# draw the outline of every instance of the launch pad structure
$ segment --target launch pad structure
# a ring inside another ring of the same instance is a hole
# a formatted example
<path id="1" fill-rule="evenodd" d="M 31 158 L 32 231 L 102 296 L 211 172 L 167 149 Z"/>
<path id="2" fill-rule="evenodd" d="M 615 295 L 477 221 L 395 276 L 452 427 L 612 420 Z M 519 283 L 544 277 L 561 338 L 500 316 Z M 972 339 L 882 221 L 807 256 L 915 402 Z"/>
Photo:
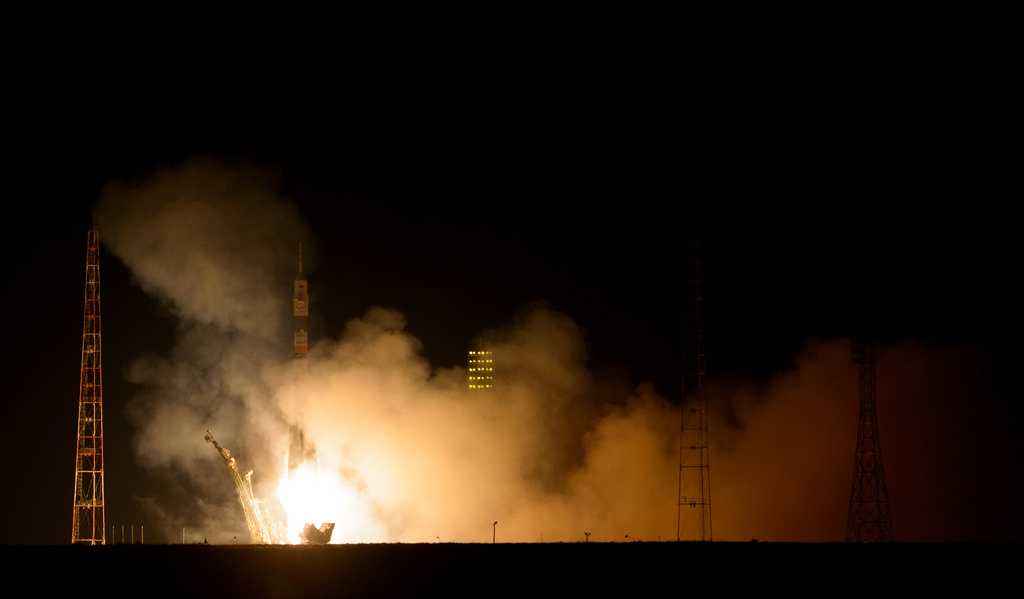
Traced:
<path id="1" fill-rule="evenodd" d="M 875 348 L 871 343 L 853 342 L 851 362 L 860 366 L 859 381 L 860 395 L 857 440 L 846 535 L 846 542 L 893 542 L 894 538 L 878 426 L 876 392 L 876 367 Z"/>
<path id="2" fill-rule="evenodd" d="M 708 400 L 706 384 L 701 272 L 698 242 L 691 242 L 689 272 L 685 274 L 683 379 L 681 400 L 680 447 L 677 526 L 677 540 L 712 541 L 708 421 Z"/>
<path id="3" fill-rule="evenodd" d="M 206 443 L 212 443 L 221 456 L 232 475 L 240 501 L 244 511 L 252 542 L 256 544 L 274 544 L 277 540 L 270 518 L 261 502 L 254 495 L 251 484 L 252 470 L 248 470 L 243 476 L 239 470 L 236 460 L 231 457 L 230 451 L 222 447 L 213 436 L 212 432 L 207 430 L 205 437 Z"/>
<path id="4" fill-rule="evenodd" d="M 102 378 L 100 304 L 99 237 L 95 227 L 88 232 L 84 315 L 76 453 L 76 463 L 72 544 L 105 544 L 104 465 L 102 402 Z"/>

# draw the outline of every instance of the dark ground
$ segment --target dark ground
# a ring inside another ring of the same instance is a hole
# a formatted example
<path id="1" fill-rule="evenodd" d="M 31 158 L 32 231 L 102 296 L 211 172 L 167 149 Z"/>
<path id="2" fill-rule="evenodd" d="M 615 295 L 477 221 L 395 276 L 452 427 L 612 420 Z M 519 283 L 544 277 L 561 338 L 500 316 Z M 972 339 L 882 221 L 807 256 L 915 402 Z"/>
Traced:
<path id="1" fill-rule="evenodd" d="M 208 597 L 380 596 L 523 595 L 571 594 L 575 596 L 642 595 L 749 592 L 830 595 L 854 592 L 887 592 L 970 589 L 974 596 L 987 596 L 1007 586 L 1019 544 L 912 544 L 680 543 L 635 543 L 511 544 L 398 544 L 309 546 L 116 545 L 101 547 L 71 546 L 0 546 L 0 562 L 8 589 L 42 588 L 49 595 L 63 588 L 85 596 L 124 594 L 151 596 L 193 595 Z"/>

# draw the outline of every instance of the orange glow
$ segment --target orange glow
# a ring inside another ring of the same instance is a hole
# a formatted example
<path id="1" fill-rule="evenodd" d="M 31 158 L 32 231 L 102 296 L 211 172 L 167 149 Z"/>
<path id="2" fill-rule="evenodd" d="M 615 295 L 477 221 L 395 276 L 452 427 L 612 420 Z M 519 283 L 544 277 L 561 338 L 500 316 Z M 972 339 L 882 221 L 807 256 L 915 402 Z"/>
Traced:
<path id="1" fill-rule="evenodd" d="M 306 462 L 289 473 L 286 468 L 279 484 L 278 497 L 286 516 L 286 542 L 290 544 L 302 543 L 301 534 L 306 523 L 316 526 L 330 522 L 336 524 L 330 543 L 350 542 L 352 533 L 366 527 L 361 520 L 367 512 L 366 500 L 351 483 L 342 480 L 335 471 L 317 471 L 315 463 Z"/>
<path id="2" fill-rule="evenodd" d="M 286 515 L 286 542 L 293 544 L 301 543 L 300 533 L 306 523 L 320 524 L 329 520 L 325 520 L 330 492 L 326 492 L 330 485 L 326 477 L 318 477 L 314 464 L 306 462 L 290 473 L 286 468 L 279 485 L 278 496 Z"/>

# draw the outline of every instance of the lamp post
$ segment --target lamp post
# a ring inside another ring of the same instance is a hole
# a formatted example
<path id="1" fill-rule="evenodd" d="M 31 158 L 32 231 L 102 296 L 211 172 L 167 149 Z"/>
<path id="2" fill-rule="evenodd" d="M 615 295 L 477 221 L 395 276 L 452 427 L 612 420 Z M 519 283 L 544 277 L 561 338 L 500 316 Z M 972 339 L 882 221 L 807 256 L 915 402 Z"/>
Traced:
<path id="1" fill-rule="evenodd" d="M 496 526 L 498 522 L 494 521 L 492 525 L 492 544 L 494 544 L 496 540 Z"/>

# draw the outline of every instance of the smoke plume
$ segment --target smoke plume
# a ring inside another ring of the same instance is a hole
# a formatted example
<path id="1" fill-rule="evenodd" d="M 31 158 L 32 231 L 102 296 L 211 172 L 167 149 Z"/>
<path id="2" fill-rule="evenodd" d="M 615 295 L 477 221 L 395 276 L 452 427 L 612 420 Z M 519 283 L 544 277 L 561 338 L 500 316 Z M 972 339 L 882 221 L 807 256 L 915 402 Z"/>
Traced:
<path id="1" fill-rule="evenodd" d="M 281 241 L 309 239 L 308 229 L 292 205 L 279 196 L 279 176 L 251 165 L 194 159 L 134 182 L 112 182 L 95 208 L 105 243 L 131 270 L 141 288 L 161 299 L 179 320 L 178 342 L 167 356 L 139 356 L 128 374 L 143 389 L 130 405 L 138 461 L 172 484 L 164 496 L 146 500 L 170 543 L 183 527 L 202 530 L 211 542 L 228 542 L 247 533 L 241 509 L 219 457 L 202 439 L 207 428 L 254 473 L 256 494 L 273 502 L 291 427 L 300 426 L 317 451 L 317 467 L 324 481 L 322 519 L 338 523 L 332 542 L 485 542 L 581 541 L 588 532 L 592 541 L 676 539 L 679 408 L 647 383 L 619 396 L 588 372 L 585 336 L 569 316 L 543 304 L 526 306 L 520 315 L 487 333 L 497 366 L 495 390 L 467 390 L 465 369 L 432 367 L 398 309 L 375 307 L 348 323 L 339 337 L 312 339 L 307 377 L 298 381 L 289 353 L 288 298 L 296 260 Z M 716 379 L 711 382 L 711 476 L 715 540 L 842 541 L 856 436 L 857 380 L 846 339 L 810 339 L 789 370 L 765 380 Z M 988 484 L 1003 472 L 965 474 L 949 448 L 948 413 L 963 401 L 985 404 L 978 351 L 968 347 L 930 348 L 907 339 L 879 354 L 879 410 L 897 537 L 933 540 L 918 507 L 927 503 L 934 518 L 951 517 L 948 506 L 966 500 L 956 484 Z M 961 434 L 976 443 L 993 415 L 981 409 Z"/>

